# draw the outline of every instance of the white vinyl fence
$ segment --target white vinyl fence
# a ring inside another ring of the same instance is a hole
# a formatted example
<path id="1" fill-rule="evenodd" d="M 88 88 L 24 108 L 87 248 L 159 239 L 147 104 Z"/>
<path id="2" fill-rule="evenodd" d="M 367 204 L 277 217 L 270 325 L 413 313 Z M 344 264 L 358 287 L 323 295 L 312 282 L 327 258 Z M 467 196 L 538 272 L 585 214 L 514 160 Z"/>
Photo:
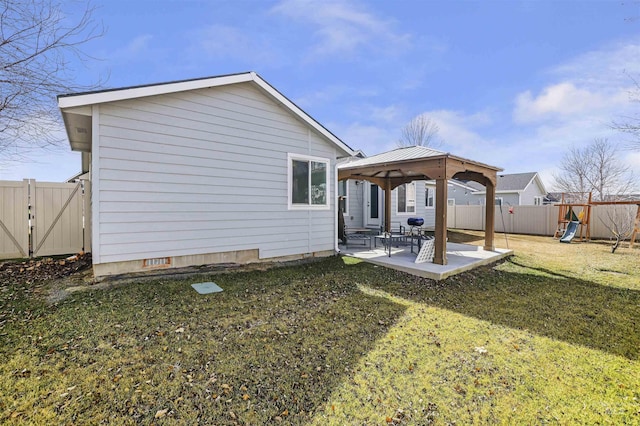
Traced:
<path id="1" fill-rule="evenodd" d="M 543 206 L 517 206 L 509 207 L 503 206 L 502 210 L 497 205 L 495 216 L 495 231 L 519 234 L 544 235 L 553 236 L 558 225 L 558 211 L 559 207 L 551 205 Z M 609 227 L 612 219 L 628 222 L 632 229 L 638 207 L 634 205 L 598 205 L 591 207 L 590 234 L 592 239 L 608 239 L 612 237 Z M 485 205 L 472 205 L 470 206 L 449 206 L 447 213 L 447 224 L 448 228 L 475 230 L 485 230 Z M 581 208 L 577 207 L 576 213 L 580 212 Z M 514 213 L 509 213 L 510 207 Z"/>
<path id="2" fill-rule="evenodd" d="M 84 218 L 89 218 L 90 196 L 88 182 L 63 183 L 38 182 L 26 179 L 22 181 L 0 181 L 0 259 L 44 256 L 76 253 L 80 251 L 90 251 L 90 220 Z"/>

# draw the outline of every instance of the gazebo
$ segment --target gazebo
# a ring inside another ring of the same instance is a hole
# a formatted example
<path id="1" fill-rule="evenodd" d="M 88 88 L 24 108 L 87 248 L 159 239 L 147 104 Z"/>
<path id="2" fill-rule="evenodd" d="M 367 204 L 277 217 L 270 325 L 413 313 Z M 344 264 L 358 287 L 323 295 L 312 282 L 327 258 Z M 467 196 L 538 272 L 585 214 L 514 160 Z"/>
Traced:
<path id="1" fill-rule="evenodd" d="M 338 181 L 350 179 L 365 180 L 377 185 L 384 190 L 384 206 L 385 232 L 391 232 L 391 191 L 400 185 L 417 180 L 436 180 L 435 227 L 435 249 L 434 264 L 447 265 L 446 249 L 447 229 L 447 183 L 449 179 L 468 180 L 474 181 L 486 187 L 486 221 L 484 250 L 494 251 L 495 211 L 495 190 L 498 172 L 502 169 L 426 147 L 412 146 L 393 150 L 362 159 L 356 158 L 338 165 Z"/>

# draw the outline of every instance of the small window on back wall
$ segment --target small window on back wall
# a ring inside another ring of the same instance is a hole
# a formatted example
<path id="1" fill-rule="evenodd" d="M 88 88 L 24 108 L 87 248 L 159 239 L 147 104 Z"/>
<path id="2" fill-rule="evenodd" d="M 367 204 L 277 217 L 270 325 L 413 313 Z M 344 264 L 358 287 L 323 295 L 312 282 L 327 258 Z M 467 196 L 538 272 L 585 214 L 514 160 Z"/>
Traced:
<path id="1" fill-rule="evenodd" d="M 327 159 L 291 154 L 288 155 L 289 199 L 289 209 L 329 209 L 329 160 Z"/>
<path id="2" fill-rule="evenodd" d="M 396 188 L 397 204 L 397 214 L 410 214 L 416 212 L 416 195 L 415 182 L 410 182 L 412 183 L 402 184 Z"/>
<path id="3" fill-rule="evenodd" d="M 425 207 L 429 208 L 433 208 L 434 206 L 434 201 L 435 189 L 431 187 L 427 186 L 425 186 Z"/>
<path id="4" fill-rule="evenodd" d="M 535 197 L 534 198 L 534 205 L 539 206 L 543 204 L 543 198 L 541 196 L 537 196 Z"/>

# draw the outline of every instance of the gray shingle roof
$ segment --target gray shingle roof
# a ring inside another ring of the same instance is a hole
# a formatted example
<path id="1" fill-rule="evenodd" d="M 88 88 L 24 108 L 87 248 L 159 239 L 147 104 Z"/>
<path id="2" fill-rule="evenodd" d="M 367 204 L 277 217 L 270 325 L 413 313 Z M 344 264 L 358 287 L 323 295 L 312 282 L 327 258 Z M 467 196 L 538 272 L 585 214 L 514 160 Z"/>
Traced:
<path id="1" fill-rule="evenodd" d="M 497 180 L 496 191 L 519 191 L 524 190 L 534 177 L 536 174 L 536 172 L 527 172 L 529 173 L 506 174 L 499 174 Z"/>
<path id="2" fill-rule="evenodd" d="M 496 191 L 511 191 L 515 192 L 524 190 L 534 177 L 537 172 L 526 172 L 528 173 L 505 174 L 498 174 L 497 181 Z M 484 191 L 485 187 L 473 181 L 470 181 L 465 183 L 479 191 Z"/>

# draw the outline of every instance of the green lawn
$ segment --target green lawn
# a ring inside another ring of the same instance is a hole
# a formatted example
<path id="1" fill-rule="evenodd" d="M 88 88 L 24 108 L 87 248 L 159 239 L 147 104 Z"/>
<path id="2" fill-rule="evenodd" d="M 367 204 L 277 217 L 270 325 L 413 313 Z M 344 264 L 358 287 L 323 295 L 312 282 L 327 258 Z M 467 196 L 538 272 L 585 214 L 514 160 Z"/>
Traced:
<path id="1" fill-rule="evenodd" d="M 613 255 L 606 244 L 561 244 L 549 237 L 509 236 L 509 244 L 517 254 L 505 262 L 434 282 L 340 256 L 305 265 L 193 277 L 181 280 L 157 279 L 80 292 L 51 306 L 44 301 L 53 284 L 2 285 L 0 293 L 0 422 L 20 424 L 197 424 L 303 424 L 308 425 L 465 424 L 640 424 L 640 249 L 621 248 Z M 189 284 L 211 279 L 225 289 L 221 294 L 198 295 Z M 450 240 L 482 241 L 477 233 L 450 233 Z M 504 237 L 496 234 L 496 242 L 504 244 Z"/>

